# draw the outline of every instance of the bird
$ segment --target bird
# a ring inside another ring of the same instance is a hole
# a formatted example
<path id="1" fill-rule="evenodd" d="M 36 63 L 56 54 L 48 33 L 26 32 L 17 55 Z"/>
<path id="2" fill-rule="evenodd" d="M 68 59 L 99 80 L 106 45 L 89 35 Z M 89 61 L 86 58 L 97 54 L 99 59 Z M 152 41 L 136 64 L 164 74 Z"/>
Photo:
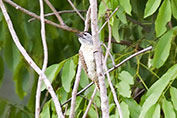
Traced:
<path id="1" fill-rule="evenodd" d="M 82 66 L 82 67 L 90 79 L 95 83 L 98 90 L 100 89 L 98 79 L 96 68 L 96 64 L 94 56 L 94 53 L 95 49 L 93 43 L 92 36 L 89 32 L 86 31 L 82 32 L 78 34 L 77 33 L 78 39 L 81 45 L 79 51 L 79 58 L 81 62 Z"/>

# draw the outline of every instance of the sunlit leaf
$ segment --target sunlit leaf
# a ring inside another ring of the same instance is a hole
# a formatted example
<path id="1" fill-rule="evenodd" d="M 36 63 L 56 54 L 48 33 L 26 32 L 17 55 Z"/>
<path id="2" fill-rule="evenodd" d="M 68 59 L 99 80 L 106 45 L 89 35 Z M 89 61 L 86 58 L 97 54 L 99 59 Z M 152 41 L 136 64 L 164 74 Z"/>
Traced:
<path id="1" fill-rule="evenodd" d="M 145 18 L 151 15 L 156 11 L 160 4 L 161 0 L 148 0 L 146 4 L 144 15 L 144 19 Z"/>
<path id="2" fill-rule="evenodd" d="M 129 84 L 123 81 L 119 82 L 119 84 L 117 86 L 119 94 L 123 96 L 128 98 L 131 97 L 131 92 Z"/>
<path id="3" fill-rule="evenodd" d="M 62 87 L 58 89 L 56 93 L 57 94 L 61 104 L 63 104 L 67 99 L 68 95 L 66 91 L 65 91 L 63 87 Z"/>
<path id="4" fill-rule="evenodd" d="M 167 30 L 166 25 L 170 20 L 171 18 L 171 9 L 170 0 L 164 0 L 163 3 L 160 8 L 155 22 L 155 26 L 156 36 L 159 37 L 160 36 Z"/>
<path id="5" fill-rule="evenodd" d="M 125 24 L 127 23 L 126 15 L 125 12 L 121 6 L 117 12 L 117 15 L 121 22 Z"/>
<path id="6" fill-rule="evenodd" d="M 87 75 L 84 71 L 83 68 L 81 72 L 80 82 L 80 86 L 83 88 L 87 85 L 89 84 L 88 76 Z"/>
<path id="7" fill-rule="evenodd" d="M 133 76 L 128 72 L 127 71 L 123 71 L 119 74 L 119 78 L 120 80 L 125 82 L 131 85 L 134 84 Z"/>
<path id="8" fill-rule="evenodd" d="M 116 105 L 113 103 L 112 102 L 109 106 L 109 113 L 111 113 L 113 109 L 114 109 Z"/>
<path id="9" fill-rule="evenodd" d="M 45 73 L 50 82 L 52 83 L 53 81 L 57 76 L 63 66 L 65 62 L 65 60 L 63 61 L 58 64 L 54 64 L 50 66 L 47 68 Z M 45 82 L 42 82 L 41 91 L 43 91 L 46 87 L 44 83 Z"/>
<path id="10" fill-rule="evenodd" d="M 142 109 L 140 114 L 139 117 L 140 118 L 145 118 L 145 116 L 148 110 L 155 104 L 156 104 L 162 93 L 171 80 L 174 80 L 177 76 L 177 64 L 168 69 L 168 71 L 157 81 L 151 86 L 147 93 L 145 97 L 146 97 L 146 99 L 143 105 L 142 104 Z"/>
<path id="11" fill-rule="evenodd" d="M 125 102 L 121 102 L 121 104 L 120 104 L 123 117 L 124 118 L 129 118 L 130 114 L 128 106 Z M 117 109 L 116 108 L 116 110 L 117 110 Z"/>
<path id="12" fill-rule="evenodd" d="M 177 112 L 177 89 L 173 87 L 171 87 L 170 90 L 171 99 L 174 107 Z"/>
<path id="13" fill-rule="evenodd" d="M 91 107 L 88 113 L 88 114 L 90 117 L 91 118 L 97 118 L 97 112 Z"/>
<path id="14" fill-rule="evenodd" d="M 176 18 L 177 20 L 177 11 L 176 13 L 177 9 L 177 0 L 171 0 L 172 11 L 174 18 Z"/>
<path id="15" fill-rule="evenodd" d="M 119 31 L 119 21 L 116 17 L 114 20 L 114 22 L 112 28 L 112 32 L 114 39 L 118 42 L 120 42 L 119 34 L 118 29 Z"/>
<path id="16" fill-rule="evenodd" d="M 62 84 L 66 92 L 69 92 L 71 87 L 71 83 L 75 75 L 75 67 L 74 63 L 72 59 L 69 59 L 69 61 L 68 59 L 64 65 L 62 73 L 62 78 L 61 76 L 62 80 Z"/>
<path id="17" fill-rule="evenodd" d="M 130 115 L 132 118 L 138 118 L 138 117 L 140 113 L 141 108 L 139 104 L 138 106 L 138 104 L 134 99 L 130 98 L 123 98 L 123 102 L 124 100 L 125 102 L 129 107 Z"/>
<path id="18" fill-rule="evenodd" d="M 160 105 L 157 103 L 155 104 L 150 108 L 146 114 L 146 118 L 160 118 Z"/>
<path id="19" fill-rule="evenodd" d="M 153 67 L 158 68 L 159 68 L 164 64 L 168 57 L 170 52 L 171 44 L 172 39 L 176 36 L 177 27 L 174 27 L 174 28 L 170 30 L 166 33 L 160 38 L 158 43 L 155 49 L 155 52 L 153 62 Z"/>
<path id="20" fill-rule="evenodd" d="M 41 113 L 40 112 L 40 117 L 43 118 L 50 118 L 50 102 L 49 102 L 45 103 L 45 104 Z"/>
<path id="21" fill-rule="evenodd" d="M 120 4 L 123 8 L 127 14 L 131 15 L 132 8 L 130 2 L 130 0 L 119 0 Z"/>
<path id="22" fill-rule="evenodd" d="M 162 105 L 163 113 L 164 111 L 165 118 L 176 118 L 176 115 L 171 102 L 170 102 L 165 99 L 163 99 Z"/>

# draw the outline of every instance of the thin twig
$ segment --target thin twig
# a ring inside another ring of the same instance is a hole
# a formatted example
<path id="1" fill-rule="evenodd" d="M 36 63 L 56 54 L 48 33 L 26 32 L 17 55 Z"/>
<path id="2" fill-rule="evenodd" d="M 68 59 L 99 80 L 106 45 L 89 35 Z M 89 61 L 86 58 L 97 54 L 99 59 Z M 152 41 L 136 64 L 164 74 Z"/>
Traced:
<path id="1" fill-rule="evenodd" d="M 65 24 L 62 18 L 57 12 L 56 10 L 50 2 L 49 0 L 44 0 L 46 3 L 50 8 L 53 12 L 57 18 L 61 25 L 65 25 Z"/>
<path id="2" fill-rule="evenodd" d="M 44 82 L 47 87 L 48 90 L 52 97 L 54 104 L 56 108 L 57 115 L 61 118 L 65 118 L 64 117 L 62 113 L 61 107 L 57 97 L 50 82 L 47 78 L 45 74 L 43 74 L 41 70 L 32 59 L 27 53 L 23 46 L 21 44 L 19 40 L 13 27 L 12 22 L 3 3 L 2 0 L 0 0 L 0 5 L 1 9 L 6 21 L 10 32 L 13 40 L 18 49 L 24 57 L 25 59 L 29 64 L 38 74 L 39 75 L 43 76 L 41 77 L 44 78 Z"/>
<path id="3" fill-rule="evenodd" d="M 40 16 L 36 15 L 36 14 L 25 9 L 13 2 L 14 1 L 8 0 L 4 0 L 5 2 L 14 7 L 18 10 L 22 11 L 24 13 L 37 19 L 38 20 L 40 20 Z M 56 24 L 56 23 L 49 20 L 45 19 L 45 23 L 49 24 L 58 28 L 68 31 L 76 33 L 77 33 L 81 32 L 77 30 L 67 26 L 59 25 L 61 24 Z"/>
<path id="4" fill-rule="evenodd" d="M 103 45 L 106 50 L 106 52 L 107 50 L 110 57 L 112 62 L 113 67 L 114 65 L 115 67 L 115 62 L 113 56 L 112 55 L 104 43 L 100 44 Z"/>
<path id="5" fill-rule="evenodd" d="M 44 74 L 47 67 L 48 59 L 48 53 L 46 39 L 45 33 L 45 29 L 44 14 L 43 1 L 41 0 L 39 0 L 40 4 L 40 9 L 41 25 L 41 34 L 43 47 L 44 53 L 44 58 L 42 70 L 42 74 Z M 42 81 L 43 79 L 41 75 L 40 74 L 38 81 L 38 83 L 36 93 L 36 106 L 34 107 L 36 107 L 35 111 L 36 109 L 35 114 L 35 118 L 39 118 L 40 110 L 40 104 L 41 88 Z"/>
<path id="6" fill-rule="evenodd" d="M 85 21 L 84 17 L 83 17 L 74 5 L 71 1 L 72 0 L 68 0 L 69 3 L 76 12 L 80 17 L 83 21 Z"/>
<path id="7" fill-rule="evenodd" d="M 76 11 L 74 10 L 64 10 L 62 11 L 57 11 L 58 14 L 71 13 L 76 13 Z M 56 14 L 53 13 L 48 13 L 43 16 L 46 17 L 51 16 Z M 34 18 L 32 18 L 27 21 L 30 22 L 36 19 Z M 80 12 L 88 12 L 85 10 L 77 10 Z"/>
<path id="8" fill-rule="evenodd" d="M 89 105 L 88 103 L 85 113 L 84 111 L 84 114 L 82 118 L 86 118 L 92 103 L 95 95 L 96 95 L 97 88 L 95 86 L 95 88 L 89 101 Z"/>
<path id="9" fill-rule="evenodd" d="M 106 21 L 99 30 L 98 33 L 102 32 L 101 31 L 108 22 L 111 17 L 116 13 L 117 10 L 118 12 L 119 7 L 117 7 L 108 18 Z"/>
<path id="10" fill-rule="evenodd" d="M 118 111 L 120 118 L 123 118 L 122 113 L 119 102 L 118 101 L 117 96 L 115 90 L 111 81 L 110 74 L 106 71 L 108 70 L 107 66 L 107 62 L 108 54 L 111 48 L 111 36 L 112 38 L 111 33 L 111 29 L 110 22 L 108 22 L 108 30 L 109 34 L 108 47 L 106 51 L 106 53 L 104 63 L 104 69 L 105 69 L 108 81 L 109 84 L 114 98 L 114 100 L 118 109 Z"/>
<path id="11" fill-rule="evenodd" d="M 81 66 L 81 62 L 79 59 L 78 67 L 77 71 L 76 78 L 74 85 L 74 87 L 72 92 L 72 96 L 71 105 L 70 114 L 69 118 L 74 118 L 75 116 L 75 109 L 76 99 L 77 91 L 79 84 L 81 72 L 82 67 Z"/>
<path id="12" fill-rule="evenodd" d="M 107 91 L 105 83 L 105 77 L 103 73 L 103 68 L 102 55 L 103 55 L 101 50 L 101 46 L 99 40 L 98 32 L 98 28 L 97 11 L 97 0 L 89 0 L 91 8 L 91 28 L 92 34 L 93 44 L 95 48 L 94 58 L 96 63 L 96 69 L 98 77 L 100 89 L 101 105 L 102 114 L 102 118 L 109 118 L 109 107 L 108 100 Z"/>

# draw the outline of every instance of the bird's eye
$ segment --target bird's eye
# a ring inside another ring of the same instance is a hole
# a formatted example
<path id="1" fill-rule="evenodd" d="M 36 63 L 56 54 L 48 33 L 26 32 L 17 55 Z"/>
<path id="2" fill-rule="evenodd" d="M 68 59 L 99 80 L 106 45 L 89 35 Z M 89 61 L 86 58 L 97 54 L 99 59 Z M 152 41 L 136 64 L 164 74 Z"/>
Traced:
<path id="1" fill-rule="evenodd" d="M 85 36 L 86 36 L 86 33 L 82 34 Z"/>

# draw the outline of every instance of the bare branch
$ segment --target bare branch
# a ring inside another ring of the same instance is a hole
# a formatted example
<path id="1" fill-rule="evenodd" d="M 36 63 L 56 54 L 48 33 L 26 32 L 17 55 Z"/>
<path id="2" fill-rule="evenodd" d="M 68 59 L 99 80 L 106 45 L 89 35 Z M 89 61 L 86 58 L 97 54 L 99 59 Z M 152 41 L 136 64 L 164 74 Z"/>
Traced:
<path id="1" fill-rule="evenodd" d="M 29 64 L 38 74 L 39 76 L 40 74 L 43 79 L 44 77 L 44 82 L 47 87 L 48 90 L 51 95 L 55 105 L 56 109 L 56 111 L 58 115 L 60 118 L 64 118 L 63 113 L 62 115 L 62 111 L 60 105 L 60 104 L 56 95 L 51 85 L 49 80 L 47 79 L 46 75 L 42 73 L 41 69 L 37 66 L 30 56 L 29 56 L 24 48 L 21 44 L 19 40 L 13 27 L 12 22 L 10 18 L 2 1 L 3 0 L 0 0 L 0 5 L 1 9 L 6 21 L 10 32 L 13 40 L 18 49 L 24 57 Z"/>
<path id="2" fill-rule="evenodd" d="M 97 0 L 89 0 L 91 8 L 91 24 L 92 36 L 93 42 L 95 49 L 96 50 L 94 55 L 96 63 L 96 68 L 99 82 L 100 90 L 101 104 L 102 114 L 102 118 L 109 118 L 109 108 L 108 101 L 107 92 L 104 80 L 105 80 L 105 77 L 103 73 L 102 55 L 101 46 L 99 40 L 98 33 L 97 16 Z"/>
<path id="3" fill-rule="evenodd" d="M 50 2 L 49 0 L 45 0 L 46 3 L 50 8 L 53 12 L 57 18 L 61 25 L 65 25 L 65 24 L 62 18 L 57 12 L 56 10 Z"/>
<path id="4" fill-rule="evenodd" d="M 76 11 L 72 10 L 64 10 L 62 11 L 57 11 L 58 14 L 71 13 L 76 13 Z M 54 13 L 48 13 L 43 16 L 45 17 L 55 15 Z M 30 22 L 36 19 L 34 18 L 32 18 L 27 21 Z M 77 10 L 80 12 L 88 12 L 85 10 Z"/>
<path id="5" fill-rule="evenodd" d="M 119 7 L 117 7 L 112 13 L 106 21 L 99 30 L 98 33 L 102 32 L 101 31 L 108 22 L 111 17 L 116 13 L 117 10 L 118 12 Z"/>
<path id="6" fill-rule="evenodd" d="M 73 113 L 75 113 L 75 109 L 76 97 L 77 91 L 79 84 L 81 72 L 82 67 L 81 66 L 81 62 L 79 59 L 78 67 L 77 71 L 76 78 L 74 85 L 73 91 L 72 92 L 72 96 L 71 105 L 70 114 L 69 118 L 74 118 L 75 114 Z"/>
<path id="7" fill-rule="evenodd" d="M 18 5 L 12 1 L 10 0 L 4 0 L 5 2 L 14 7 L 18 10 L 22 11 L 24 13 L 37 19 L 38 20 L 40 20 L 40 16 L 36 15 L 36 14 L 25 9 Z M 61 29 L 72 32 L 77 33 L 81 32 L 77 30 L 67 26 L 59 25 L 61 24 L 56 24 L 56 23 L 49 20 L 45 19 L 45 23 L 49 24 Z"/>
<path id="8" fill-rule="evenodd" d="M 84 17 L 83 17 L 74 5 L 71 1 L 72 0 L 68 0 L 69 3 L 76 12 L 80 17 L 83 21 L 85 21 Z"/>
<path id="9" fill-rule="evenodd" d="M 41 16 L 40 14 L 41 20 L 41 34 L 43 47 L 44 53 L 44 59 L 43 63 L 42 72 L 44 74 L 47 67 L 48 59 L 47 43 L 46 42 L 45 29 L 44 14 L 43 1 L 41 0 L 39 0 L 40 4 L 40 12 Z M 43 79 L 41 75 L 40 74 L 38 81 L 38 83 L 36 93 L 36 104 L 35 108 L 36 106 L 35 113 L 35 118 L 39 118 L 40 112 L 40 104 L 41 88 L 42 81 Z"/>
<path id="10" fill-rule="evenodd" d="M 95 86 L 95 88 L 89 101 L 89 103 L 85 112 L 82 118 L 86 118 L 92 103 L 95 95 L 96 95 L 97 88 Z"/>

